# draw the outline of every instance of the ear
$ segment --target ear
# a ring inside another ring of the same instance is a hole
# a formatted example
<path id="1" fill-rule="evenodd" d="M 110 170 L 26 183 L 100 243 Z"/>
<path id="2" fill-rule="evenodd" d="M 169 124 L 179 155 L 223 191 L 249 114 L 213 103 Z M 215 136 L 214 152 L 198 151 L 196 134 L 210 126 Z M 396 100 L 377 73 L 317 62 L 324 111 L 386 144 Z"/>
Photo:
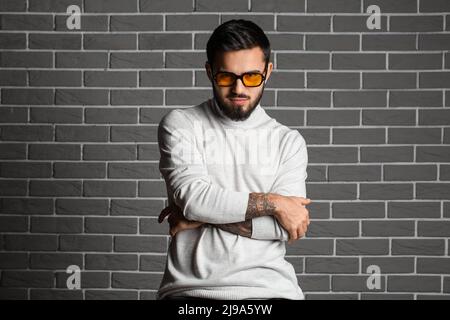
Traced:
<path id="1" fill-rule="evenodd" d="M 271 62 L 269 62 L 267 68 L 266 74 L 265 83 L 267 83 L 269 78 L 270 78 L 271 74 L 273 70 L 273 63 Z"/>
<path id="2" fill-rule="evenodd" d="M 205 64 L 205 68 L 208 78 L 211 80 L 209 81 L 213 81 L 212 70 L 211 71 L 211 66 L 207 60 Z"/>

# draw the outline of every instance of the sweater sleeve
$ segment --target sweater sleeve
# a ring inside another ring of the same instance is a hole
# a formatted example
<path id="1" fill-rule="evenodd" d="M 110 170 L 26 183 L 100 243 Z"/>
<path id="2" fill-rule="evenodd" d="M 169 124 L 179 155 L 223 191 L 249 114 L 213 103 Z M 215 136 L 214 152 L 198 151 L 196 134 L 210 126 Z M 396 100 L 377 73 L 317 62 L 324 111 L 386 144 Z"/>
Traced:
<path id="1" fill-rule="evenodd" d="M 283 151 L 287 155 L 283 159 L 278 171 L 270 192 L 286 196 L 306 197 L 306 186 L 308 157 L 306 143 L 304 139 L 297 130 L 291 132 Z M 276 240 L 287 241 L 289 238 L 289 234 L 278 222 L 274 216 L 262 216 L 252 220 L 252 238 L 263 240 Z"/>
<path id="2" fill-rule="evenodd" d="M 163 117 L 158 127 L 158 140 L 160 155 L 159 169 L 166 183 L 169 203 L 174 202 L 183 212 L 186 219 L 194 221 L 216 224 L 234 223 L 244 221 L 249 199 L 249 193 L 229 190 L 221 188 L 213 183 L 207 172 L 207 168 L 199 148 L 199 142 L 196 138 L 195 124 L 191 123 L 187 117 L 178 110 L 173 110 Z"/>

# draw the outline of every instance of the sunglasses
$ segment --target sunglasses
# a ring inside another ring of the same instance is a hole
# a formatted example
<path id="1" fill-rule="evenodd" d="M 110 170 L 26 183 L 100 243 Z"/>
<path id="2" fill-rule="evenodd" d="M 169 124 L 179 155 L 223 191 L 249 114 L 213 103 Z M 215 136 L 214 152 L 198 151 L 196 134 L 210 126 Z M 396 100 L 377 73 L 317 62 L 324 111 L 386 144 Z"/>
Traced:
<path id="1" fill-rule="evenodd" d="M 237 75 L 231 72 L 227 72 L 217 72 L 213 78 L 217 85 L 221 87 L 228 87 L 233 86 L 238 79 L 240 79 L 244 85 L 244 86 L 249 87 L 259 87 L 266 78 L 264 74 L 257 72 L 247 72 L 240 75 Z M 267 66 L 264 71 L 265 74 Z"/>

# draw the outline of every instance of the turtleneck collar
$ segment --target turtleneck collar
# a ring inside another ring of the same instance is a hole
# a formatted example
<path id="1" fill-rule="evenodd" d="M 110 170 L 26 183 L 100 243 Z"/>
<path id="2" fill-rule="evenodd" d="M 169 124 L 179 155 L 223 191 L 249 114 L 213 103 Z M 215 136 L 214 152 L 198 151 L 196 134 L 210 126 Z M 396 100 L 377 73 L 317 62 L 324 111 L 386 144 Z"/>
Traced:
<path id="1" fill-rule="evenodd" d="M 261 106 L 259 102 L 258 104 L 248 118 L 244 120 L 240 121 L 235 121 L 231 119 L 226 115 L 223 112 L 218 105 L 217 101 L 214 97 L 210 99 L 210 104 L 212 108 L 214 113 L 224 125 L 240 128 L 246 128 L 251 127 L 257 125 L 262 117 L 265 113 L 264 109 Z"/>

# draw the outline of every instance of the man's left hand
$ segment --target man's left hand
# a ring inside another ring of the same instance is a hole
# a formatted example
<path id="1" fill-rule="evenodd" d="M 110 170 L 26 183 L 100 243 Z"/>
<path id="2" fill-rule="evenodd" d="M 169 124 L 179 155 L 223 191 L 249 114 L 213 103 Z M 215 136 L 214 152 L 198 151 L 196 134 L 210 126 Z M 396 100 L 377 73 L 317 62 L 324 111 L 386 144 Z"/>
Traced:
<path id="1" fill-rule="evenodd" d="M 180 208 L 176 205 L 172 205 L 167 207 L 162 210 L 158 218 L 158 222 L 161 224 L 168 215 L 168 220 L 170 228 L 170 234 L 173 238 L 178 232 L 189 229 L 194 229 L 204 224 L 203 222 L 191 221 L 186 219 L 183 214 Z"/>

